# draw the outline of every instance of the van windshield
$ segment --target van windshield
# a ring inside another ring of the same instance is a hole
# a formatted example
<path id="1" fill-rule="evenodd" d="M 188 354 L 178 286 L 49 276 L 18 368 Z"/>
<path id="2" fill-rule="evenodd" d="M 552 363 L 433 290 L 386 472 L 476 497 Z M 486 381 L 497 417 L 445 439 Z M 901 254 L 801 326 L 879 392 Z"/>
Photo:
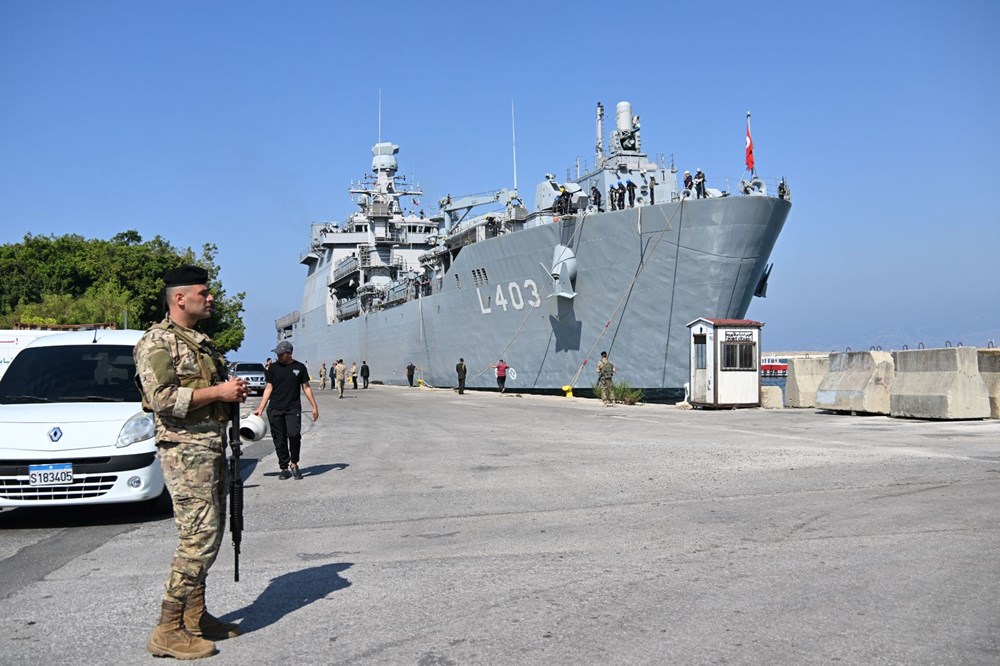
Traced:
<path id="1" fill-rule="evenodd" d="M 134 383 L 136 369 L 131 346 L 88 344 L 84 345 L 50 346 L 24 349 L 17 354 L 0 380 L 0 404 L 58 402 L 140 402 L 139 392 Z"/>

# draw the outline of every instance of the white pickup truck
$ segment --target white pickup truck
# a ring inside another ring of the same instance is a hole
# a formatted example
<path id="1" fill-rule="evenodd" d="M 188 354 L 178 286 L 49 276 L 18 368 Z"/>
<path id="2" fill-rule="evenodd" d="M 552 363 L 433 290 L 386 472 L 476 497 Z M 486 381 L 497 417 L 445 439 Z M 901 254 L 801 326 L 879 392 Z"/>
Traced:
<path id="1" fill-rule="evenodd" d="M 154 422 L 150 414 L 142 411 L 139 393 L 133 379 L 136 371 L 132 350 L 143 332 L 98 330 L 57 333 L 36 339 L 15 356 L 0 381 L 0 506 L 16 507 L 140 502 L 150 500 L 153 510 L 166 511 L 170 505 L 156 451 Z"/>

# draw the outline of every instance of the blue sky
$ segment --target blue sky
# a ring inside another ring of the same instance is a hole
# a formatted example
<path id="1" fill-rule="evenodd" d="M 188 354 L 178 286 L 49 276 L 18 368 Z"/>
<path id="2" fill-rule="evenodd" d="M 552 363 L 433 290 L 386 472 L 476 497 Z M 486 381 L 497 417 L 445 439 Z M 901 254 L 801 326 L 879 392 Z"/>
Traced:
<path id="1" fill-rule="evenodd" d="M 593 160 L 594 104 L 629 100 L 642 119 L 644 150 L 673 158 L 679 169 L 703 168 L 712 186 L 742 176 L 745 114 L 751 111 L 758 174 L 789 181 L 795 205 L 777 246 L 767 299 L 755 299 L 747 315 L 765 322 L 765 350 L 889 347 L 1000 342 L 997 256 L 1000 215 L 990 175 L 1000 153 L 1000 2 L 919 2 L 482 3 L 450 2 L 403 3 L 14 0 L 0 0 L 0 243 L 19 242 L 26 233 L 106 237 L 134 228 L 147 240 L 158 233 L 180 248 L 214 241 L 227 291 L 246 291 L 247 338 L 237 357 L 254 359 L 270 355 L 276 318 L 299 307 L 305 270 L 297 260 L 308 244 L 310 221 L 342 221 L 353 209 L 347 185 L 368 171 L 382 97 L 382 138 L 401 145 L 400 169 L 423 186 L 428 213 L 437 198 L 512 186 L 511 99 L 516 107 L 518 188 L 532 206 L 535 183 L 547 172 L 564 175 L 577 157 Z"/>

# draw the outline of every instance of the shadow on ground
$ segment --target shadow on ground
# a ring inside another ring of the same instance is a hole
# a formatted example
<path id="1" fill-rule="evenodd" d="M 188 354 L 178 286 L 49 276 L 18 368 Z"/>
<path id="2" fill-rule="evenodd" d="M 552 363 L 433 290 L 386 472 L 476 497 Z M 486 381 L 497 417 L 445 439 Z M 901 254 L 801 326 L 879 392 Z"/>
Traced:
<path id="1" fill-rule="evenodd" d="M 338 574 L 351 567 L 354 563 L 332 563 L 284 574 L 271 580 L 267 587 L 253 603 L 241 609 L 227 614 L 219 619 L 228 622 L 240 621 L 240 631 L 244 634 L 270 626 L 286 616 L 319 600 L 324 599 L 327 595 L 351 585 L 349 581 Z"/>
<path id="2" fill-rule="evenodd" d="M 306 467 L 299 467 L 304 477 L 317 476 L 333 470 L 342 470 L 348 468 L 350 464 L 344 463 L 334 463 L 336 464 L 314 465 Z M 281 472 L 277 470 L 272 472 L 264 472 L 261 476 L 268 477 L 277 477 Z"/>

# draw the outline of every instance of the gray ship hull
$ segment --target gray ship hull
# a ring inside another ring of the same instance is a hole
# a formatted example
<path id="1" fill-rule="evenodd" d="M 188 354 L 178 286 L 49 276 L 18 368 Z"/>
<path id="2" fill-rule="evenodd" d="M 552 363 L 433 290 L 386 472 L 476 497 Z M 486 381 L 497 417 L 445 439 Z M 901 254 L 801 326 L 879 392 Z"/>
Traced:
<path id="1" fill-rule="evenodd" d="M 437 293 L 331 325 L 327 320 L 327 272 L 311 265 L 297 322 L 292 333 L 296 357 L 315 369 L 338 358 L 370 364 L 372 380 L 395 384 L 406 384 L 405 367 L 411 360 L 418 368 L 417 377 L 434 386 L 457 386 L 455 366 L 460 356 L 466 358 L 469 388 L 496 388 L 495 374 L 489 367 L 502 357 L 515 371 L 506 383 L 510 390 L 547 391 L 568 385 L 589 389 L 596 379 L 596 358 L 606 349 L 617 367 L 616 378 L 649 391 L 678 390 L 689 380 L 689 344 L 687 324 L 698 317 L 743 318 L 791 207 L 781 198 L 750 196 L 687 200 L 623 210 L 574 216 L 471 244 L 458 253 Z M 555 297 L 550 268 L 555 247 L 561 243 L 576 253 L 575 298 Z"/>

